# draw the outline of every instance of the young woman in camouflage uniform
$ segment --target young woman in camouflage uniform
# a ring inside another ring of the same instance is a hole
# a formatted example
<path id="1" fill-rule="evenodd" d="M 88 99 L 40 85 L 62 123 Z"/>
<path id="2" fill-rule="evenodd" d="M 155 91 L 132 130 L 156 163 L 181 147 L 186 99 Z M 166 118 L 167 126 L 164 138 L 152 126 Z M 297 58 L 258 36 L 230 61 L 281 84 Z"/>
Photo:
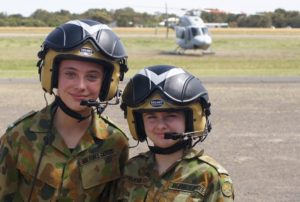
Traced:
<path id="1" fill-rule="evenodd" d="M 39 71 L 42 87 L 46 93 L 55 94 L 54 102 L 40 111 L 30 113 L 15 122 L 1 138 L 0 153 L 0 201 L 105 201 L 114 201 L 116 183 L 122 174 L 124 165 L 128 158 L 128 143 L 127 138 L 121 130 L 106 118 L 102 117 L 101 113 L 107 104 L 114 104 L 113 98 L 118 100 L 119 96 L 118 84 L 127 70 L 126 62 L 127 58 L 124 48 L 120 40 L 108 26 L 92 20 L 74 20 L 66 23 L 57 28 L 47 36 L 38 55 L 40 59 L 38 63 Z"/>
<path id="2" fill-rule="evenodd" d="M 207 92 L 200 80 L 182 69 L 177 67 L 161 65 L 146 68 L 142 70 L 131 79 L 124 90 L 121 107 L 124 111 L 128 122 L 130 131 L 134 139 L 141 142 L 146 141 L 150 150 L 130 159 L 125 168 L 124 175 L 121 179 L 119 186 L 118 200 L 135 202 L 144 201 L 151 202 L 164 201 L 233 201 L 234 196 L 232 182 L 226 170 L 211 157 L 204 155 L 203 151 L 199 152 L 193 149 L 196 143 L 203 141 L 211 130 L 211 126 L 208 117 L 210 114 L 210 104 Z"/>

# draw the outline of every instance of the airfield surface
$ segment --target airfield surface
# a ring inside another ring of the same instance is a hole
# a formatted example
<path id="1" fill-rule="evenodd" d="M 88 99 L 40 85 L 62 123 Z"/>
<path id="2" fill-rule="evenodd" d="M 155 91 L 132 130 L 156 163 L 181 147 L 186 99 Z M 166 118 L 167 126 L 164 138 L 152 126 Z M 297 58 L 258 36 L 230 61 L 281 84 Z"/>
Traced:
<path id="1" fill-rule="evenodd" d="M 211 155 L 225 167 L 230 173 L 234 183 L 236 201 L 247 202 L 253 201 L 260 202 L 264 201 L 281 202 L 287 201 L 292 202 L 300 201 L 300 182 L 299 178 L 300 174 L 300 156 L 300 77 L 293 78 L 203 78 L 204 83 L 209 92 L 212 105 L 212 114 L 211 119 L 213 126 L 212 131 L 206 140 L 197 149 L 204 148 L 206 154 Z M 7 126 L 19 117 L 33 109 L 38 110 L 45 105 L 43 94 L 38 81 L 33 79 L 0 79 L 0 91 L 1 95 L 0 104 L 0 134 L 4 133 Z M 105 112 L 128 133 L 127 125 L 118 106 L 110 106 Z M 131 156 L 148 149 L 143 143 L 136 148 L 131 149 Z M 134 141 L 130 138 L 130 144 L 135 145 Z M 50 102 L 51 97 L 47 96 Z"/>

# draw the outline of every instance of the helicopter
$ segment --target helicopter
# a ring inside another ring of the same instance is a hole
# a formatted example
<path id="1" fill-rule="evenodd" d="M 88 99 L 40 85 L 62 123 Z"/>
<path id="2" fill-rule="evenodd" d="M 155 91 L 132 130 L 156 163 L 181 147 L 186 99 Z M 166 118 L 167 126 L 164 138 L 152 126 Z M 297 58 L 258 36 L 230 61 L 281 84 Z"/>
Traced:
<path id="1" fill-rule="evenodd" d="M 172 27 L 175 31 L 176 35 L 176 44 L 179 46 L 173 51 L 178 54 L 182 54 L 187 50 L 191 49 L 196 50 L 198 49 L 203 50 L 203 53 L 208 54 L 214 53 L 212 51 L 208 50 L 212 43 L 212 38 L 208 30 L 208 27 L 199 16 L 193 15 L 187 15 L 185 14 L 179 18 L 179 20 L 177 24 L 172 26 Z"/>

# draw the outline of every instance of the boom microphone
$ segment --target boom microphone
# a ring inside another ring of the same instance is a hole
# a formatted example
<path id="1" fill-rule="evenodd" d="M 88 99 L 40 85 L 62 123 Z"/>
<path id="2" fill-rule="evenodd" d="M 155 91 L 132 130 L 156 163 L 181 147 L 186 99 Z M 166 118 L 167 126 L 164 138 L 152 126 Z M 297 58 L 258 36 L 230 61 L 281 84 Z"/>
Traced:
<path id="1" fill-rule="evenodd" d="M 90 99 L 88 100 L 81 100 L 80 105 L 84 106 L 93 107 L 97 107 L 100 103 L 95 100 Z"/>
<path id="2" fill-rule="evenodd" d="M 115 105 L 119 104 L 120 100 L 120 97 L 122 93 L 121 90 L 117 90 L 115 97 L 115 98 L 114 102 L 104 101 L 103 102 L 94 100 L 92 99 L 85 100 L 81 100 L 80 105 L 89 107 L 93 107 L 97 109 L 96 110 L 99 116 L 100 116 L 105 109 L 108 105 Z"/>
<path id="3" fill-rule="evenodd" d="M 182 133 L 170 132 L 165 133 L 164 138 L 165 139 L 173 139 L 171 140 L 184 139 L 185 137 L 189 137 L 198 136 L 198 137 L 203 135 L 203 132 L 199 131 L 194 131 L 192 132 L 186 132 Z M 196 134 L 200 134 L 201 135 L 196 135 Z"/>
<path id="4" fill-rule="evenodd" d="M 182 137 L 182 133 L 171 132 L 167 132 L 166 134 L 165 132 L 164 139 L 169 139 L 176 140 L 181 138 Z"/>

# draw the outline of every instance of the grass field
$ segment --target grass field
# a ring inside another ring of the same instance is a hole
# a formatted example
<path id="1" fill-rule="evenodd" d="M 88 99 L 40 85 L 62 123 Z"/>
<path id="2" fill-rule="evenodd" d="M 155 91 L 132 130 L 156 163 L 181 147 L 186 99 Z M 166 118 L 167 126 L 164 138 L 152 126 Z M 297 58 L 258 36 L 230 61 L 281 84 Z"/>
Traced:
<path id="1" fill-rule="evenodd" d="M 255 77 L 260 76 L 300 76 L 300 29 L 212 29 L 213 44 L 211 48 L 216 54 L 210 55 L 202 55 L 200 51 L 188 51 L 186 55 L 178 55 L 170 54 L 176 47 L 173 30 L 169 30 L 168 39 L 166 36 L 166 29 L 162 28 L 157 29 L 153 28 L 116 28 L 115 30 L 122 39 L 127 50 L 129 58 L 128 62 L 130 70 L 126 76 L 130 77 L 142 67 L 158 64 L 167 64 L 180 66 L 197 75 L 203 77 L 214 77 L 231 76 L 238 77 L 251 76 Z M 53 28 L 35 28 L 17 27 L 19 28 L 2 27 L 0 30 L 0 78 L 30 78 L 37 77 L 37 70 L 36 66 L 37 57 L 36 55 L 44 38 Z"/>

